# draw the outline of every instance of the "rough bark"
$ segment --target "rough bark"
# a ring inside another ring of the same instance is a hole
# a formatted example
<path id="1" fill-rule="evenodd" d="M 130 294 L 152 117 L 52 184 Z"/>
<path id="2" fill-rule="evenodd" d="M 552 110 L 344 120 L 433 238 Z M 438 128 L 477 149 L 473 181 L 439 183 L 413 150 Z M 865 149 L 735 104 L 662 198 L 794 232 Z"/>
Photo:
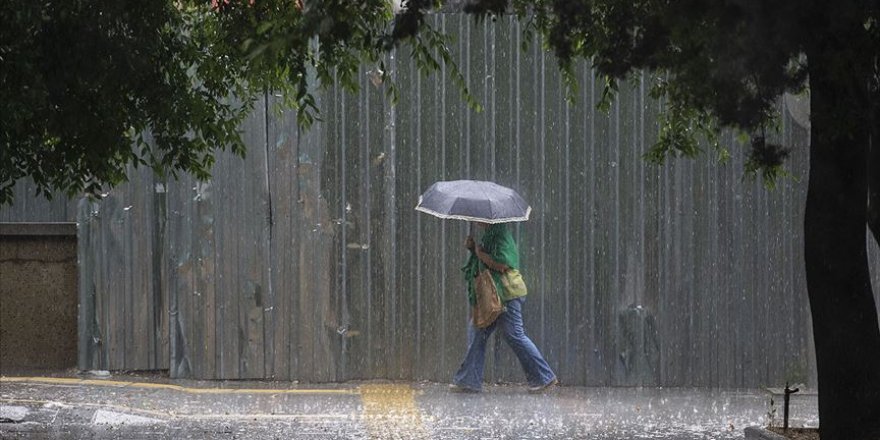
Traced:
<path id="1" fill-rule="evenodd" d="M 880 246 L 880 86 L 875 76 L 875 82 L 870 96 L 871 106 L 870 119 L 868 123 L 871 128 L 867 166 L 868 178 L 868 226 L 877 245 Z"/>
<path id="2" fill-rule="evenodd" d="M 835 35 L 818 42 L 808 49 L 812 112 L 809 184 L 805 217 L 805 257 L 808 293 L 811 307 L 816 352 L 819 394 L 820 432 L 823 440 L 877 440 L 880 436 L 880 328 L 870 280 L 866 243 L 866 223 L 868 219 L 868 161 L 871 129 L 866 113 L 868 91 L 864 63 L 859 61 L 857 48 L 847 47 L 851 39 Z"/>

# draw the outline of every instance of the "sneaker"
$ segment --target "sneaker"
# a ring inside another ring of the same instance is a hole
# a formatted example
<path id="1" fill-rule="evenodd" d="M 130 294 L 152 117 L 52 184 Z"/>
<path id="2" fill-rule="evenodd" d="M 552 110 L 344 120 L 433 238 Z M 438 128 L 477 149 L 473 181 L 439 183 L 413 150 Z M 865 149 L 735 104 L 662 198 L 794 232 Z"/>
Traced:
<path id="1" fill-rule="evenodd" d="M 449 389 L 451 392 L 462 393 L 478 393 L 481 391 L 479 390 L 463 386 L 454 383 L 449 385 Z"/>
<path id="2" fill-rule="evenodd" d="M 558 384 L 558 380 L 559 379 L 555 378 L 546 384 L 537 386 L 533 386 L 528 388 L 529 393 L 533 393 L 534 394 L 543 392 L 551 387 L 552 387 Z"/>

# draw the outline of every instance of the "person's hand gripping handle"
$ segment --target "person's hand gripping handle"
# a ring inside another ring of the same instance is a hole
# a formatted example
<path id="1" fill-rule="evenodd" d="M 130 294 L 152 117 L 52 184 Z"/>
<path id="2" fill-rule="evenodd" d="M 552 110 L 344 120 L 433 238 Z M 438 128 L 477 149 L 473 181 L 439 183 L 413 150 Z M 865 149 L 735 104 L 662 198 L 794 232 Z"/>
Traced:
<path id="1" fill-rule="evenodd" d="M 464 243 L 465 248 L 471 251 L 475 251 L 475 242 L 473 236 L 468 235 Z"/>

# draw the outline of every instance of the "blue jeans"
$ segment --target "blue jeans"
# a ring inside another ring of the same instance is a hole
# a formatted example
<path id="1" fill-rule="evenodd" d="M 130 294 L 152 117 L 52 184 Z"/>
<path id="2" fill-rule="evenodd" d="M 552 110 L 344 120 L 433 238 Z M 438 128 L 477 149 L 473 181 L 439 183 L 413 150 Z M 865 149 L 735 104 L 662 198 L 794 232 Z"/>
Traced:
<path id="1" fill-rule="evenodd" d="M 483 329 L 476 328 L 470 320 L 468 327 L 468 350 L 464 360 L 453 378 L 453 383 L 461 387 L 477 391 L 481 390 L 483 375 L 486 346 L 489 338 L 496 327 L 500 327 L 506 342 L 513 350 L 519 360 L 524 371 L 529 386 L 539 386 L 548 384 L 555 379 L 555 375 L 537 348 L 524 332 L 522 316 L 522 308 L 525 298 L 516 298 L 505 303 L 507 310 L 499 316 L 493 324 Z"/>

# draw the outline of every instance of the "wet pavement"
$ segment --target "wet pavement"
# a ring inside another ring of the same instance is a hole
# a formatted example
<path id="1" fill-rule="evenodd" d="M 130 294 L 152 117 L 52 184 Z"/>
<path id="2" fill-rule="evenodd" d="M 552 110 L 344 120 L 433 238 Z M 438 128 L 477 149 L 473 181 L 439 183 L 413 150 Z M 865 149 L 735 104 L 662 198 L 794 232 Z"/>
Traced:
<path id="1" fill-rule="evenodd" d="M 0 377 L 0 438 L 54 439 L 59 438 L 133 439 L 461 439 L 665 439 L 669 440 L 742 439 L 745 426 L 766 425 L 770 416 L 781 425 L 781 399 L 776 398 L 775 413 L 769 404 L 771 394 L 764 390 L 733 391 L 690 389 L 556 387 L 542 394 L 530 395 L 522 384 L 487 386 L 481 394 L 455 393 L 444 384 L 428 383 L 372 382 L 304 385 L 289 382 L 211 381 L 171 381 L 160 378 L 116 375 L 106 378 Z M 817 426 L 816 395 L 808 392 L 792 396 L 792 426 Z"/>

